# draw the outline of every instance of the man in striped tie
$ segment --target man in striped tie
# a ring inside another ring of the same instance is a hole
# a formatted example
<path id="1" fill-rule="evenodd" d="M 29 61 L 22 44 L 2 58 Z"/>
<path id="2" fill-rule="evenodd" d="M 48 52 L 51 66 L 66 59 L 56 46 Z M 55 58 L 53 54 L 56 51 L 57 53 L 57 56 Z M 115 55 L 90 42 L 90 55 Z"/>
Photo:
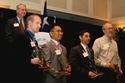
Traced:
<path id="1" fill-rule="evenodd" d="M 72 48 L 71 47 L 69 60 L 72 68 L 71 81 L 73 83 L 77 83 L 79 80 L 79 83 L 91 83 L 97 81 L 90 78 L 94 78 L 92 77 L 96 76 L 96 71 L 97 73 L 96 68 L 94 62 L 94 54 L 93 50 L 89 47 L 88 46 L 88 45 L 90 41 L 90 32 L 87 30 L 81 30 L 79 33 L 80 44 Z"/>

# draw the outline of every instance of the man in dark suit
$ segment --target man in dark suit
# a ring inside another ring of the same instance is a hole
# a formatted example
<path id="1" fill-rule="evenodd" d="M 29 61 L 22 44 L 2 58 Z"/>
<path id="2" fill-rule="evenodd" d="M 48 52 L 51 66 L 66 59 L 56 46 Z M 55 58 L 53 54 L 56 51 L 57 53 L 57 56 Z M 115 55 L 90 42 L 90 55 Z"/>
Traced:
<path id="1" fill-rule="evenodd" d="M 36 51 L 35 48 L 38 47 L 38 46 L 35 40 L 34 39 L 34 34 L 38 32 L 41 26 L 41 17 L 37 15 L 31 15 L 27 17 L 27 21 L 28 25 L 27 30 L 23 32 L 16 35 L 13 42 L 14 42 L 12 51 L 10 52 L 12 52 L 10 56 L 13 58 L 10 58 L 12 63 L 11 64 L 11 70 L 13 66 L 14 67 L 13 70 L 9 71 L 12 72 L 14 77 L 10 80 L 15 80 L 16 82 L 17 83 L 18 81 L 24 83 L 22 82 L 31 83 L 41 83 L 42 81 L 41 82 L 42 76 L 40 71 L 39 73 L 38 64 L 39 66 L 42 62 L 39 58 L 33 55 L 33 52 Z M 33 58 L 34 57 L 36 58 Z"/>
<path id="2" fill-rule="evenodd" d="M 93 80 L 91 78 L 95 76 L 96 76 L 96 68 L 94 64 L 94 55 L 93 50 L 89 47 L 88 46 L 88 45 L 90 41 L 90 35 L 89 31 L 85 30 L 81 30 L 79 33 L 80 44 L 72 48 L 71 47 L 70 53 L 69 60 L 71 64 L 72 70 L 71 79 L 72 83 L 78 83 L 76 82 L 82 83 L 86 83 L 84 82 L 89 83 Z"/>
<path id="3" fill-rule="evenodd" d="M 67 57 L 67 51 L 65 47 L 61 44 L 60 43 L 61 38 L 62 40 L 63 33 L 62 29 L 59 24 L 53 24 L 49 26 L 49 33 L 52 39 L 51 41 L 42 46 L 43 51 L 45 52 L 47 56 L 46 57 L 45 59 L 47 64 L 50 65 L 50 69 L 46 72 L 43 73 L 47 75 L 43 78 L 45 79 L 44 83 L 65 83 L 67 82 L 66 78 L 69 74 L 70 76 L 71 67 L 68 62 Z M 62 62 L 63 60 L 63 64 Z"/>
<path id="4" fill-rule="evenodd" d="M 16 10 L 17 16 L 13 18 L 8 20 L 6 25 L 5 28 L 5 33 L 6 39 L 9 45 L 11 45 L 16 34 L 20 32 L 24 32 L 24 29 L 25 31 L 27 27 L 27 23 L 25 19 L 24 18 L 24 17 L 26 14 L 27 9 L 26 11 L 26 5 L 22 4 L 20 4 L 16 6 Z"/>

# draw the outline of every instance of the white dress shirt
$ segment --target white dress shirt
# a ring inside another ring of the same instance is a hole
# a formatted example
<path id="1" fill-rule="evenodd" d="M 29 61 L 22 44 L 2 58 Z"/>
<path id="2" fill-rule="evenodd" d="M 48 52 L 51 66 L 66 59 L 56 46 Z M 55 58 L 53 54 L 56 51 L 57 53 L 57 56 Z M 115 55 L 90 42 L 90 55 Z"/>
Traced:
<path id="1" fill-rule="evenodd" d="M 22 23 L 25 31 L 25 27 L 23 18 L 22 17 Z M 17 15 L 17 18 L 20 25 L 20 19 Z"/>
<path id="2" fill-rule="evenodd" d="M 121 62 L 120 58 L 118 54 L 118 49 L 117 44 L 113 39 L 109 40 L 106 36 L 103 36 L 99 38 L 95 40 L 95 41 L 92 48 L 94 51 L 94 56 L 96 59 L 95 60 L 95 64 L 99 65 L 100 66 L 105 67 L 107 63 L 111 63 L 116 65 L 117 64 L 120 68 L 121 66 Z M 98 63 L 99 60 L 100 63 Z"/>

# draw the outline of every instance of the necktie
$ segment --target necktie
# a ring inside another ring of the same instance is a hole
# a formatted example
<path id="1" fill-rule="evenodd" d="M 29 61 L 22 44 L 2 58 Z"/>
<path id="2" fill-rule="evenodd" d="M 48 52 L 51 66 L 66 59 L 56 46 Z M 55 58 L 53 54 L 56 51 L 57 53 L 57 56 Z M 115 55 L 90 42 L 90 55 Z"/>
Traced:
<path id="1" fill-rule="evenodd" d="M 88 47 L 86 47 L 87 53 L 88 53 L 89 63 L 90 68 L 92 68 L 91 57 L 90 52 Z"/>
<path id="2" fill-rule="evenodd" d="M 20 19 L 20 27 L 22 32 L 24 32 L 24 28 L 22 23 L 22 19 Z"/>
<path id="3" fill-rule="evenodd" d="M 88 58 L 91 59 L 91 57 L 90 52 L 88 47 L 86 47 L 87 52 L 88 54 Z"/>
<path id="4" fill-rule="evenodd" d="M 60 49 L 61 54 L 62 52 L 62 50 L 60 44 L 58 42 L 58 46 L 57 44 L 59 51 Z"/>
<path id="5" fill-rule="evenodd" d="M 62 52 L 62 50 L 60 44 L 58 42 L 58 46 L 57 44 L 59 51 L 60 49 L 61 54 Z M 61 71 L 64 71 L 64 67 L 63 67 L 62 63 L 60 63 Z"/>

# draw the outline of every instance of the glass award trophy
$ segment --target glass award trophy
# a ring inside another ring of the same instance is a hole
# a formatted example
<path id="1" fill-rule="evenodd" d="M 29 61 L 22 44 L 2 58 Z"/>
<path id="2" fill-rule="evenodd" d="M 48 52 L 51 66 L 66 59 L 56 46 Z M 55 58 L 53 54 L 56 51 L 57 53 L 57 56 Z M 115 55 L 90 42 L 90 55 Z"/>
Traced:
<path id="1" fill-rule="evenodd" d="M 33 58 L 38 57 L 42 62 L 43 63 L 39 66 L 37 66 L 41 69 L 45 69 L 48 68 L 46 64 L 46 63 L 45 59 L 46 55 L 43 51 L 42 49 L 41 49 L 36 45 L 34 48 L 32 55 Z"/>
<path id="2" fill-rule="evenodd" d="M 92 63 L 90 59 L 88 59 L 88 61 L 86 65 L 88 69 L 95 73 L 97 73 L 98 70 L 97 70 L 96 66 Z"/>
<path id="3" fill-rule="evenodd" d="M 114 65 L 115 67 L 115 69 L 113 69 L 113 72 L 117 74 L 118 74 L 122 73 L 119 71 L 119 69 L 118 65 Z"/>
<path id="4" fill-rule="evenodd" d="M 58 56 L 58 61 L 62 64 L 63 70 L 63 71 L 67 71 L 67 67 L 69 66 L 69 62 L 66 57 L 67 56 L 65 56 L 61 54 L 59 55 Z"/>
<path id="5" fill-rule="evenodd" d="M 97 75 L 90 78 L 92 79 L 104 74 L 103 72 L 98 71 L 98 68 L 94 65 L 96 64 L 92 63 L 93 62 L 89 59 L 86 65 L 88 69 L 92 71 L 92 72 L 96 74 Z"/>
<path id="6" fill-rule="evenodd" d="M 115 73 L 120 74 L 121 72 L 119 70 L 118 64 L 118 60 L 114 57 L 113 57 L 110 62 L 111 63 L 115 66 L 115 68 L 111 70 Z"/>

